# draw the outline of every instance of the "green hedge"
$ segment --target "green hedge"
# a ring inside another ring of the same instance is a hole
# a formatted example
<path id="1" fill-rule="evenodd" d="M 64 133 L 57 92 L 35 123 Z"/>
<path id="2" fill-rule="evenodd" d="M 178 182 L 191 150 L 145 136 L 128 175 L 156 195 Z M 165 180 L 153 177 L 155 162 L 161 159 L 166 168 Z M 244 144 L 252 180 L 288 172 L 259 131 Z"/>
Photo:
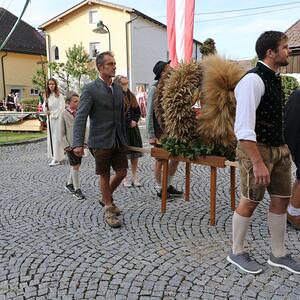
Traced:
<path id="1" fill-rule="evenodd" d="M 37 110 L 38 102 L 39 104 L 39 99 L 37 98 L 22 98 L 21 103 L 24 111 L 31 111 L 29 112 L 35 111 Z"/>
<path id="2" fill-rule="evenodd" d="M 288 98 L 294 90 L 300 87 L 299 83 L 296 78 L 295 78 L 291 76 L 286 75 L 282 75 L 282 84 L 285 100 L 286 102 L 288 99 Z"/>

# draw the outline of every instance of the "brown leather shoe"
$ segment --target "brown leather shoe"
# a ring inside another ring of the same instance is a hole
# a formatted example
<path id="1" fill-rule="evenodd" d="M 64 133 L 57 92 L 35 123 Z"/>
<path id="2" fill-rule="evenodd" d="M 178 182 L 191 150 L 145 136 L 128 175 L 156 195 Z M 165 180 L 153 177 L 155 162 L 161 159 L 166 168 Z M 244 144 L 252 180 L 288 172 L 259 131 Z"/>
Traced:
<path id="1" fill-rule="evenodd" d="M 113 203 L 115 202 L 112 202 L 112 206 L 113 212 L 117 215 L 115 216 L 120 216 L 121 214 L 121 210 Z M 101 206 L 105 207 L 105 205 L 101 200 L 100 202 Z"/>
<path id="2" fill-rule="evenodd" d="M 295 228 L 299 230 L 300 230 L 300 216 L 291 216 L 288 212 L 287 214 L 287 219 L 288 223 L 289 223 Z"/>
<path id="3" fill-rule="evenodd" d="M 116 215 L 116 216 L 120 216 L 121 214 L 121 210 L 116 206 L 114 202 L 112 202 L 112 204 L 113 210 Z"/>
<path id="4" fill-rule="evenodd" d="M 114 212 L 114 210 L 113 206 L 110 206 L 105 208 L 105 215 L 104 213 L 105 220 L 110 227 L 115 228 L 120 228 L 122 224 L 121 223 L 121 222 Z"/>

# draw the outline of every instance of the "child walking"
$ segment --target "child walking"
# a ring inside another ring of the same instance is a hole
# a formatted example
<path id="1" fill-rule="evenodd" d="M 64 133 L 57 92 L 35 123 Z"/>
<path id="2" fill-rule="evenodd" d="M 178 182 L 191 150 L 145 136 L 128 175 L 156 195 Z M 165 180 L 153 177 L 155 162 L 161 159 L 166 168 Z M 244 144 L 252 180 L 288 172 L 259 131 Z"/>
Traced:
<path id="1" fill-rule="evenodd" d="M 73 152 L 72 148 L 73 138 L 73 127 L 76 113 L 79 103 L 80 99 L 78 94 L 72 91 L 67 93 L 66 98 L 66 108 L 62 113 L 60 119 L 60 134 L 61 144 L 63 148 L 65 153 L 67 154 L 70 166 L 70 172 L 66 184 L 65 188 L 72 194 L 73 194 L 76 199 L 81 200 L 85 198 L 80 188 L 80 180 L 79 171 L 81 163 L 81 157 L 76 156 Z M 86 144 L 87 133 L 85 136 L 85 142 Z"/>

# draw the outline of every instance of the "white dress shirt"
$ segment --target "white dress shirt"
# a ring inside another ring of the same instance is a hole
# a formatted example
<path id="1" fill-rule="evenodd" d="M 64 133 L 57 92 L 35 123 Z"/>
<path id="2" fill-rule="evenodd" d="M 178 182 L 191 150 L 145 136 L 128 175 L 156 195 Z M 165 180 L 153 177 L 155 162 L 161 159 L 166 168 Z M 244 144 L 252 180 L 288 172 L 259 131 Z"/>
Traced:
<path id="1" fill-rule="evenodd" d="M 234 126 L 234 130 L 237 140 L 248 140 L 256 142 L 255 123 L 256 125 L 256 110 L 260 103 L 261 99 L 265 92 L 265 86 L 263 81 L 260 76 L 255 73 L 249 73 L 242 78 L 237 85 L 234 91 L 236 99 L 236 117 Z M 261 61 L 259 62 L 263 64 L 269 68 L 271 68 L 263 62 Z"/>

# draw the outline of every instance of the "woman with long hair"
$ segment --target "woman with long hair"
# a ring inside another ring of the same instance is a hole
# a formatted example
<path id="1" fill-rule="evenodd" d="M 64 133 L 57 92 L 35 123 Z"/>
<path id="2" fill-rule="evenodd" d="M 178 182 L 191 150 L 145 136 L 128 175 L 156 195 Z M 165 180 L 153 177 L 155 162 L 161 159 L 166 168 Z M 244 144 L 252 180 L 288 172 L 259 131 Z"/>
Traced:
<path id="1" fill-rule="evenodd" d="M 51 158 L 51 162 L 48 164 L 51 166 L 59 165 L 64 158 L 64 150 L 60 147 L 59 142 L 60 141 L 59 136 L 59 118 L 62 111 L 64 110 L 65 106 L 64 96 L 60 93 L 57 82 L 54 78 L 50 78 L 47 82 L 46 93 L 46 99 L 44 103 L 44 111 L 46 112 L 48 121 L 47 124 L 47 148 L 48 158 Z"/>
<path id="2" fill-rule="evenodd" d="M 128 81 L 127 77 L 121 75 L 115 76 L 114 82 L 122 86 L 124 97 L 124 108 L 126 127 L 126 132 L 128 145 L 136 147 L 142 147 L 142 141 L 138 125 L 138 122 L 141 116 L 141 111 L 135 96 L 128 88 Z M 142 157 L 142 153 L 134 151 L 130 151 L 127 156 L 128 159 L 130 159 L 131 163 L 132 181 L 128 180 L 128 175 L 124 180 L 124 186 L 127 187 L 135 186 L 139 187 L 141 184 L 138 179 L 137 175 L 138 163 L 138 158 Z"/>

